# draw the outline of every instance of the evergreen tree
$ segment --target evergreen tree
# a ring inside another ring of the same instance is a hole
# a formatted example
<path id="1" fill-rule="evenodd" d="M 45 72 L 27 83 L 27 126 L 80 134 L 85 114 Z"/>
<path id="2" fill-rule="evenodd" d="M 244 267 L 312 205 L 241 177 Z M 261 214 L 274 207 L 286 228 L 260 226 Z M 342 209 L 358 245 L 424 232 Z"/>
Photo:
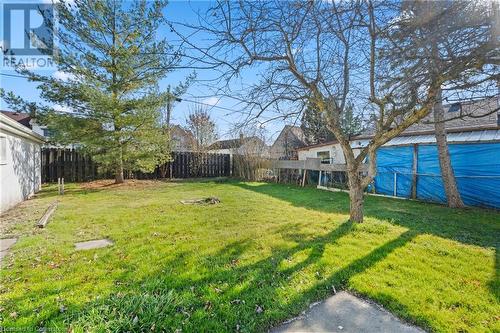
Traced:
<path id="1" fill-rule="evenodd" d="M 56 3 L 60 27 L 57 33 L 60 48 L 54 58 L 58 71 L 54 76 L 39 75 L 24 69 L 18 70 L 32 81 L 39 83 L 38 87 L 45 102 L 37 106 L 37 115 L 53 130 L 55 140 L 61 143 L 77 143 L 92 156 L 94 160 L 115 171 L 115 179 L 117 183 L 123 182 L 123 169 L 148 171 L 169 159 L 168 132 L 160 126 L 161 111 L 171 97 L 182 92 L 189 80 L 172 92 L 160 92 L 158 82 L 164 78 L 180 60 L 180 54 L 164 39 L 158 39 L 157 32 L 166 22 L 162 12 L 166 5 L 166 1 L 152 1 L 140 0 L 123 2 L 118 0 L 75 0 L 73 4 Z M 24 102 L 10 93 L 2 96 L 7 102 L 18 106 Z M 54 104 L 63 107 L 67 112 L 55 109 Z"/>
<path id="2" fill-rule="evenodd" d="M 303 114 L 300 126 L 304 133 L 306 140 L 308 144 L 316 144 L 325 142 L 330 141 L 334 139 L 334 135 L 327 127 L 325 118 L 323 113 L 318 110 L 313 104 L 309 104 Z"/>
<path id="3" fill-rule="evenodd" d="M 327 128 L 327 120 L 324 113 L 319 111 L 314 105 L 309 105 L 304 112 L 302 119 L 301 126 L 308 144 L 316 144 L 326 142 L 335 139 L 334 134 Z M 363 129 L 363 123 L 361 114 L 356 114 L 354 111 L 354 107 L 352 103 L 347 103 L 340 117 L 342 132 L 350 136 L 360 134 Z"/>

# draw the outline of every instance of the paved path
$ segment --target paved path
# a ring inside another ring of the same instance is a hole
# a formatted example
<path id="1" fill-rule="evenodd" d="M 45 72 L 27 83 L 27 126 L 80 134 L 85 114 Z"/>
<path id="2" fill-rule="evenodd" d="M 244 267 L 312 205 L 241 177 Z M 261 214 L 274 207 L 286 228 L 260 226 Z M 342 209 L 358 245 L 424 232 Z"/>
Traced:
<path id="1" fill-rule="evenodd" d="M 101 248 L 113 245 L 113 242 L 107 239 L 101 239 L 99 240 L 94 240 L 83 242 L 75 243 L 75 246 L 76 250 L 85 250 Z"/>
<path id="2" fill-rule="evenodd" d="M 393 315 L 374 304 L 369 303 L 361 299 L 346 292 L 340 292 L 333 296 L 313 307 L 303 316 L 293 321 L 271 330 L 271 333 L 314 332 L 340 332 L 344 333 L 348 332 L 359 333 L 391 332 L 398 333 L 420 333 L 425 332 L 420 329 L 402 322 Z"/>
<path id="3" fill-rule="evenodd" d="M 8 239 L 0 239 L 0 261 L 8 254 L 8 250 L 9 250 L 11 246 L 15 244 L 17 240 L 17 238 L 12 238 Z"/>

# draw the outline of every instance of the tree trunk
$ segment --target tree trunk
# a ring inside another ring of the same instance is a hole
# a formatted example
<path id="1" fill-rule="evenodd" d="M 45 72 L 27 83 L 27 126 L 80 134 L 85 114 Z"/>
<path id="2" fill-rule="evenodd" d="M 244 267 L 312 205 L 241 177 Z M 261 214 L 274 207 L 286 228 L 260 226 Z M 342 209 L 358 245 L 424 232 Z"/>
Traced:
<path id="1" fill-rule="evenodd" d="M 121 160 L 119 163 L 119 164 L 116 169 L 115 174 L 115 183 L 117 184 L 124 183 L 124 179 L 123 164 Z"/>
<path id="2" fill-rule="evenodd" d="M 357 168 L 348 168 L 348 181 L 349 187 L 350 209 L 350 221 L 359 223 L 363 222 L 363 208 L 364 202 L 363 193 L 363 189 Z"/>
<path id="3" fill-rule="evenodd" d="M 436 101 L 433 109 L 435 126 L 435 134 L 438 152 L 440 166 L 443 183 L 447 199 L 447 203 L 449 207 L 456 208 L 464 207 L 464 205 L 457 187 L 456 181 L 452 167 L 447 143 L 447 137 L 446 135 L 444 111 L 442 103 L 442 92 L 439 88 Z"/>
<path id="4" fill-rule="evenodd" d="M 123 162 L 123 149 L 120 145 L 119 150 L 119 155 L 118 164 L 116 168 L 115 175 L 115 183 L 117 184 L 124 183 L 124 179 Z"/>

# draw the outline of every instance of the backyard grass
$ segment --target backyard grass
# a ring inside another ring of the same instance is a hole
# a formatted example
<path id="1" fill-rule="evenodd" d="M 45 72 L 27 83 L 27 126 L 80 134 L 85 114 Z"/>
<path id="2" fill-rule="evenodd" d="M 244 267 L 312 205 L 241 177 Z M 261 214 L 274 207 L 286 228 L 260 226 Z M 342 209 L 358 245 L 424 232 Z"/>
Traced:
<path id="1" fill-rule="evenodd" d="M 51 223 L 43 230 L 34 229 L 30 218 L 16 224 L 14 232 L 22 236 L 3 263 L 0 283 L 1 327 L 40 328 L 98 332 L 112 331 L 261 332 L 301 313 L 310 303 L 327 298 L 343 288 L 377 302 L 398 316 L 427 330 L 443 332 L 500 332 L 500 285 L 499 278 L 500 213 L 479 209 L 453 210 L 437 205 L 376 197 L 366 197 L 366 223 L 352 224 L 348 222 L 348 198 L 346 194 L 276 184 L 232 182 L 148 182 L 131 185 L 84 188 L 72 184 L 62 198 L 57 196 L 54 188 L 47 188 L 34 199 L 22 205 L 47 203 L 60 198 L 59 207 Z M 108 237 L 115 243 L 112 247 L 75 252 L 74 242 Z M 183 205 L 178 200 L 217 196 L 222 202 L 216 205 Z"/>

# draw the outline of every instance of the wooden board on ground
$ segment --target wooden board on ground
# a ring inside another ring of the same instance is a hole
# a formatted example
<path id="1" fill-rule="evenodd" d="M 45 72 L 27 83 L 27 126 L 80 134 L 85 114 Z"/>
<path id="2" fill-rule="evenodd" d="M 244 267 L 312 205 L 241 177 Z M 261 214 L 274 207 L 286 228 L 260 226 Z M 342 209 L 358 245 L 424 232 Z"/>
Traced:
<path id="1" fill-rule="evenodd" d="M 49 222 L 52 215 L 55 211 L 57 207 L 58 203 L 58 201 L 55 201 L 49 206 L 44 214 L 38 222 L 36 226 L 40 228 L 44 228 L 48 223 Z"/>

